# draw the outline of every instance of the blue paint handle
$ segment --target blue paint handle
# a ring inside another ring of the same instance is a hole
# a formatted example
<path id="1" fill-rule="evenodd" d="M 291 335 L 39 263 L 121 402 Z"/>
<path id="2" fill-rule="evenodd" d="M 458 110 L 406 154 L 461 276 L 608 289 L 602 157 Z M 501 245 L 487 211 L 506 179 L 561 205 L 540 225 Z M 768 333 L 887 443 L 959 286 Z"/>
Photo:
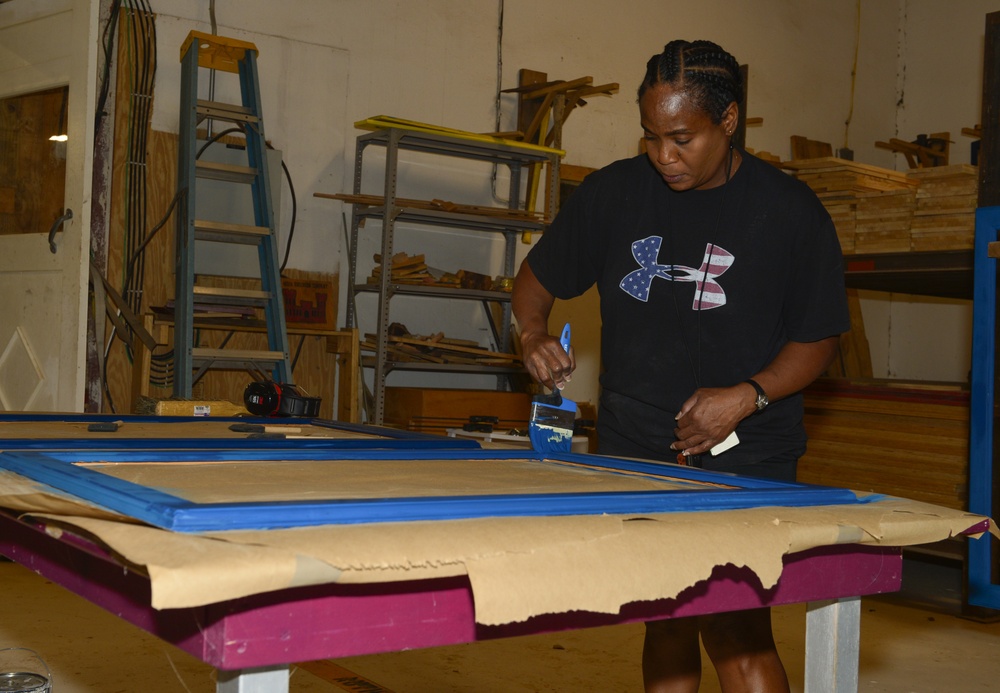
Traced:
<path id="1" fill-rule="evenodd" d="M 565 352 L 568 354 L 570 349 L 571 332 L 570 323 L 566 323 L 563 329 L 559 340 Z"/>

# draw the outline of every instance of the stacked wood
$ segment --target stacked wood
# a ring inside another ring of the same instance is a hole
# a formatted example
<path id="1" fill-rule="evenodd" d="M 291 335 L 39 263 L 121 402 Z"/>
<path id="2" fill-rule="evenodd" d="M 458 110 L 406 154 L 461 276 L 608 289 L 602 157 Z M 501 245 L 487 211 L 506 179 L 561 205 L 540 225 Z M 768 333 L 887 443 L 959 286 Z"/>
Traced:
<path id="1" fill-rule="evenodd" d="M 394 323 L 390 327 L 387 339 L 388 360 L 398 362 L 422 362 L 448 364 L 485 365 L 518 368 L 523 367 L 520 357 L 514 354 L 492 351 L 482 347 L 476 341 L 449 338 L 440 332 L 433 335 L 423 336 L 410 334 L 404 326 Z M 360 350 L 374 353 L 377 348 L 377 336 L 369 333 L 364 335 Z"/>
<path id="2" fill-rule="evenodd" d="M 809 440 L 807 452 L 799 462 L 798 481 L 885 494 L 965 510 L 968 503 L 969 393 L 956 385 L 910 385 L 888 381 L 853 381 L 819 380 L 805 391 L 805 424 Z"/>
<path id="3" fill-rule="evenodd" d="M 411 255 L 402 252 L 394 255 L 390 264 L 390 281 L 397 283 L 417 284 L 432 283 L 436 280 L 430 273 L 423 254 Z M 367 280 L 368 284 L 378 284 L 381 278 L 383 267 L 381 254 L 375 254 L 373 258 L 376 264 Z"/>
<path id="4" fill-rule="evenodd" d="M 905 230 L 905 246 L 903 242 L 900 220 L 895 218 L 889 228 L 880 230 L 875 228 L 875 220 L 867 210 L 859 218 L 858 213 L 864 196 L 910 191 L 916 187 L 916 182 L 908 179 L 906 174 L 835 157 L 821 157 L 784 162 L 782 166 L 809 186 L 817 195 L 833 219 L 842 250 L 846 254 L 869 252 L 889 252 L 885 248 L 909 250 L 908 226 Z M 866 210 L 888 202 L 883 201 L 865 203 Z"/>
<path id="5" fill-rule="evenodd" d="M 904 252 L 910 251 L 910 227 L 915 207 L 915 190 L 910 188 L 857 193 L 856 220 L 854 251 L 858 253 Z"/>
<path id="6" fill-rule="evenodd" d="M 848 192 L 861 193 L 903 189 L 916 187 L 916 181 L 909 179 L 906 173 L 898 172 L 835 157 L 820 157 L 822 158 L 794 160 L 783 163 L 783 167 L 794 172 L 795 176 L 804 182 L 818 194 L 825 193 L 843 193 Z"/>
<path id="7" fill-rule="evenodd" d="M 832 219 L 843 254 L 850 254 L 855 253 L 857 224 L 857 198 L 853 195 L 827 194 L 819 197 Z"/>
<path id="8" fill-rule="evenodd" d="M 978 167 L 966 164 L 953 165 L 911 170 L 908 175 L 918 181 L 916 196 L 916 206 L 911 227 L 911 250 L 936 250 L 967 249 L 973 247 L 975 226 L 975 212 L 978 202 Z"/>

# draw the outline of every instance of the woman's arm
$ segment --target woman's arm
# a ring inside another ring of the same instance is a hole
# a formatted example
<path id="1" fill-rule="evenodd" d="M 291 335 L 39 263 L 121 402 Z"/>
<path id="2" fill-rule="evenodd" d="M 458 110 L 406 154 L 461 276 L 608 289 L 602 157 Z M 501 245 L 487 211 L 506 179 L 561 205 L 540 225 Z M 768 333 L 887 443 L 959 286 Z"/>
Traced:
<path id="1" fill-rule="evenodd" d="M 557 339 L 548 333 L 548 319 L 555 298 L 541 285 L 525 259 L 515 278 L 512 297 L 512 308 L 520 329 L 520 339 L 524 365 L 533 379 L 551 389 L 562 389 L 570 379 L 570 375 L 575 368 L 575 360 L 572 348 L 566 353 Z"/>

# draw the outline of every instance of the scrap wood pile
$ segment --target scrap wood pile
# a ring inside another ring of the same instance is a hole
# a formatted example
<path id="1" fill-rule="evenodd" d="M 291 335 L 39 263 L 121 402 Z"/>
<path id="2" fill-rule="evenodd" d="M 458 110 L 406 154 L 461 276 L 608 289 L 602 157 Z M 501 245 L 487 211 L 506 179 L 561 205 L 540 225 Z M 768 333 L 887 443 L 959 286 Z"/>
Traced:
<path id="1" fill-rule="evenodd" d="M 431 363 L 454 364 L 487 365 L 517 368 L 523 366 L 519 355 L 492 351 L 482 347 L 476 341 L 450 338 L 439 332 L 429 336 L 412 335 L 405 326 L 399 323 L 392 323 L 387 332 L 387 348 L 389 361 L 406 362 L 423 361 Z M 376 334 L 366 333 L 360 346 L 363 351 L 375 352 L 377 348 L 377 338 Z"/>
<path id="2" fill-rule="evenodd" d="M 977 184 L 977 167 L 965 164 L 922 168 L 899 172 L 832 157 L 786 161 L 781 165 L 813 189 L 833 219 L 844 254 L 971 249 L 973 242 Z"/>
<path id="3" fill-rule="evenodd" d="M 461 270 L 451 273 L 427 266 L 424 254 L 410 255 L 402 251 L 392 256 L 390 281 L 397 284 L 404 284 L 458 288 L 474 290 L 511 292 L 512 279 L 503 277 L 496 278 L 467 270 Z M 367 284 L 379 284 L 382 275 L 383 267 L 381 254 L 374 254 L 376 264 L 367 280 Z"/>

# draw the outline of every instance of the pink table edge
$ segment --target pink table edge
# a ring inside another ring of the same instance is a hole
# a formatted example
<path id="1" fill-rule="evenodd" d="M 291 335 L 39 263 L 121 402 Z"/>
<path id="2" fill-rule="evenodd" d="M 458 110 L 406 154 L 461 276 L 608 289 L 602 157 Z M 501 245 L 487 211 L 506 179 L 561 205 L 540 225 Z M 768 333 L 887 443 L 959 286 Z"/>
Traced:
<path id="1" fill-rule="evenodd" d="M 785 556 L 782 575 L 775 588 L 764 590 L 753 572 L 730 565 L 717 567 L 709 580 L 697 583 L 673 599 L 629 603 L 617 614 L 578 612 L 551 614 L 501 626 L 484 626 L 475 624 L 473 594 L 467 577 L 456 577 L 404 582 L 342 585 L 333 584 L 287 589 L 194 608 L 157 610 L 150 607 L 150 582 L 142 573 L 126 570 L 100 547 L 66 532 L 57 540 L 41 528 L 0 512 L 0 552 L 31 570 L 218 669 L 233 670 L 464 643 L 513 636 L 796 603 L 872 595 L 900 590 L 903 557 L 900 547 L 849 545 L 823 547 Z"/>

